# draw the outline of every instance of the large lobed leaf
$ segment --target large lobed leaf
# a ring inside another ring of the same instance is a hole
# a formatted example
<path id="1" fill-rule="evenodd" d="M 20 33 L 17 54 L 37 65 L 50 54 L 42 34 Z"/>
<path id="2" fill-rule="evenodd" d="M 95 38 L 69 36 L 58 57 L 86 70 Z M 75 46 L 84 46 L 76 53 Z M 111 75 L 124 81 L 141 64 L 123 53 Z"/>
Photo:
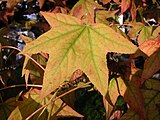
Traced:
<path id="1" fill-rule="evenodd" d="M 90 80 L 97 88 L 101 93 L 104 97 L 107 91 L 108 75 L 108 71 L 106 65 L 106 61 L 105 57 L 107 52 L 113 52 L 126 53 L 131 54 L 129 53 L 133 53 L 138 49 L 127 40 L 118 33 L 103 24 L 95 24 L 92 26 L 87 25 L 83 25 L 77 18 L 67 15 L 63 14 L 47 14 L 43 16 L 49 16 L 51 17 L 46 17 L 49 22 L 53 20 L 52 25 L 56 26 L 52 28 L 49 31 L 42 35 L 31 43 L 27 44 L 23 51 L 21 52 L 22 54 L 27 53 L 33 54 L 38 53 L 42 51 L 49 54 L 49 58 L 44 75 L 43 86 L 42 91 L 41 98 L 43 98 L 53 91 L 58 87 L 67 79 L 69 79 L 69 76 L 77 69 L 81 69 L 88 76 Z"/>

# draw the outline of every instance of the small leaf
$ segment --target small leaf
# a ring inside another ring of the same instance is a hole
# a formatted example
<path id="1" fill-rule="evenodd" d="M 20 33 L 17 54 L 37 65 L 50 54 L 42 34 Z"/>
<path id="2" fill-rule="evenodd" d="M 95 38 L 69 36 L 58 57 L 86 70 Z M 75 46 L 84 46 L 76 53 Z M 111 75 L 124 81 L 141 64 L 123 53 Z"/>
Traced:
<path id="1" fill-rule="evenodd" d="M 95 9 L 98 8 L 103 8 L 97 3 L 93 1 L 95 0 L 79 0 L 74 6 L 71 11 L 71 15 L 72 15 L 86 22 L 86 23 L 88 22 L 93 23 L 94 21 L 95 13 Z"/>
<path id="2" fill-rule="evenodd" d="M 121 14 L 122 14 L 131 6 L 131 2 L 133 1 L 129 0 L 122 0 L 121 5 Z"/>
<path id="3" fill-rule="evenodd" d="M 109 98 L 111 102 L 111 105 L 115 105 L 116 102 L 119 95 L 122 95 L 123 96 L 127 88 L 123 80 L 121 80 L 123 79 L 119 77 L 116 79 L 114 78 L 110 80 L 109 89 L 108 87 L 108 92 Z"/>
<path id="4" fill-rule="evenodd" d="M 160 48 L 160 35 L 154 40 L 148 40 L 139 46 L 140 50 L 144 52 L 146 55 L 150 56 Z"/>
<path id="5" fill-rule="evenodd" d="M 138 44 L 140 45 L 149 39 L 154 39 L 158 36 L 160 28 L 158 26 L 156 29 L 152 29 L 155 27 L 151 26 L 145 26 L 144 24 L 140 23 L 134 23 L 131 29 L 128 34 L 129 37 L 133 39 L 137 38 L 138 36 Z"/>
<path id="6" fill-rule="evenodd" d="M 118 11 L 118 10 L 111 11 L 101 10 L 97 10 L 96 14 L 95 18 L 96 16 L 96 21 L 94 22 L 98 23 L 102 23 L 108 25 L 109 25 L 109 21 L 105 20 L 108 18 L 113 18 Z"/>
<path id="7" fill-rule="evenodd" d="M 131 1 L 131 6 L 130 11 L 132 18 L 132 22 L 135 20 L 136 16 L 136 6 L 134 2 L 134 0 Z"/>
<path id="8" fill-rule="evenodd" d="M 58 24 L 61 26 L 54 27 L 50 30 L 44 34 L 40 36 L 37 40 L 35 40 L 27 45 L 25 47 L 21 53 L 23 54 L 26 53 L 34 54 L 42 51 L 49 54 L 49 60 L 48 60 L 44 76 L 43 86 L 42 91 L 42 96 L 41 94 L 42 99 L 50 93 L 59 87 L 76 69 L 80 69 L 88 76 L 90 80 L 97 88 L 101 93 L 101 94 L 105 96 L 107 89 L 107 85 L 108 75 L 107 71 L 106 62 L 105 56 L 107 51 L 117 52 L 122 53 L 134 53 L 137 49 L 133 44 L 110 28 L 102 24 L 96 24 L 92 26 L 86 25 L 81 25 L 76 18 L 67 15 L 61 14 L 53 14 L 51 18 L 56 22 L 53 24 Z M 63 23 L 63 25 L 59 24 L 59 23 Z"/>
<path id="9" fill-rule="evenodd" d="M 45 1 L 46 0 L 38 0 L 40 9 L 42 8 Z"/>

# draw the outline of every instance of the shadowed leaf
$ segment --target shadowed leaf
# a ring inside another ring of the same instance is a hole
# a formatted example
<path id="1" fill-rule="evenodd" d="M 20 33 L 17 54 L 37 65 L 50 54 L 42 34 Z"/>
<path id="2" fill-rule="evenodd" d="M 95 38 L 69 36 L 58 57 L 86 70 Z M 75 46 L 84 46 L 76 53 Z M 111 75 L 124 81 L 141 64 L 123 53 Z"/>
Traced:
<path id="1" fill-rule="evenodd" d="M 159 106 L 160 100 L 159 102 L 160 98 L 160 86 L 159 88 L 160 83 L 159 81 L 151 79 L 150 79 L 146 81 L 145 82 L 145 87 L 141 90 L 143 95 L 145 108 L 147 115 L 146 113 L 146 118 L 149 120 L 158 120 L 160 119 L 160 115 L 159 113 L 160 109 Z M 130 108 L 124 116 L 121 116 L 123 117 L 119 120 L 143 120 L 138 114 L 134 112 L 133 112 Z"/>
<path id="2" fill-rule="evenodd" d="M 16 108 L 17 104 L 16 98 L 11 98 L 9 99 L 3 103 L 0 103 L 0 111 L 1 115 L 0 113 L 0 117 L 2 120 L 6 120 L 10 114 L 11 112 L 12 111 Z"/>
<path id="3" fill-rule="evenodd" d="M 34 90 L 31 90 L 24 95 L 24 100 L 19 103 L 18 105 L 12 112 L 8 119 L 10 120 L 17 119 L 17 118 L 24 119 L 26 118 L 33 113 L 33 112 L 47 103 L 48 103 L 51 98 L 51 95 L 50 97 L 46 97 L 42 102 L 42 104 L 38 103 L 40 102 L 40 94 L 39 94 L 41 91 L 37 89 L 32 89 Z M 67 105 L 60 99 L 58 99 L 53 103 L 49 104 L 46 109 L 45 109 L 41 115 L 40 114 L 41 111 L 37 113 L 37 114 L 32 117 L 32 119 L 36 119 L 38 118 L 42 119 L 42 120 L 47 118 L 50 112 L 51 118 L 52 119 L 60 117 L 84 117 L 78 113 L 72 109 L 72 108 Z"/>
<path id="4" fill-rule="evenodd" d="M 142 81 L 141 81 L 143 84 L 144 80 L 145 80 L 151 77 L 152 75 L 153 77 L 153 74 L 157 72 L 159 69 L 160 71 L 160 49 L 159 49 L 148 58 L 146 60 L 144 64 L 144 69 L 142 73 L 142 77 L 141 75 Z"/>
<path id="5" fill-rule="evenodd" d="M 127 89 L 124 95 L 124 97 L 125 101 L 129 104 L 130 108 L 137 113 L 144 119 L 147 117 L 145 117 L 146 115 L 144 108 L 144 101 L 140 88 L 140 75 L 137 75 L 140 73 L 137 71 L 138 72 L 133 75 L 132 76 L 130 81 L 126 80 L 125 79 L 125 83 L 127 87 Z"/>
<path id="6" fill-rule="evenodd" d="M 123 96 L 127 88 L 123 80 L 119 77 L 118 76 L 117 81 L 115 78 L 111 79 L 109 86 L 109 91 L 108 89 L 109 93 L 110 101 L 112 102 L 111 105 L 115 105 L 117 99 L 119 95 L 122 95 Z"/>

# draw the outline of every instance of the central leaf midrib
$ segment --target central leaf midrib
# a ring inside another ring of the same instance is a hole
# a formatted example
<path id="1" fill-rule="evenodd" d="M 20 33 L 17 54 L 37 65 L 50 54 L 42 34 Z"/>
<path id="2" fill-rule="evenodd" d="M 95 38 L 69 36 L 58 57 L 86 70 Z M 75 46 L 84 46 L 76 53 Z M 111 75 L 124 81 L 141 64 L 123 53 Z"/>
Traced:
<path id="1" fill-rule="evenodd" d="M 34 46 L 29 48 L 26 50 L 24 51 L 28 51 L 35 48 L 47 43 L 48 42 L 53 41 L 51 40 L 55 40 L 62 37 L 63 36 L 67 35 L 74 32 L 78 32 L 76 31 L 82 29 L 82 27 L 77 28 L 79 29 L 74 29 L 70 31 L 64 32 L 66 33 L 59 34 L 59 35 L 55 37 L 55 36 L 52 38 L 50 38 L 46 40 L 42 41 L 38 44 L 34 45 Z M 54 29 L 54 28 L 53 27 L 53 29 Z M 51 30 L 52 32 L 52 29 Z M 57 41 L 57 43 L 58 43 L 58 42 Z"/>
<path id="2" fill-rule="evenodd" d="M 73 44 L 70 45 L 67 50 L 63 56 L 64 56 L 62 60 L 61 61 L 52 74 L 52 75 L 56 73 L 58 69 L 61 65 L 67 56 L 73 45 L 75 45 L 75 44 L 79 39 L 81 35 L 82 35 L 86 28 L 86 26 L 85 27 L 84 25 L 83 30 L 81 26 L 82 31 L 80 33 L 73 41 Z"/>
<path id="3" fill-rule="evenodd" d="M 92 39 L 91 41 L 90 27 L 88 27 L 87 31 L 88 29 L 88 38 L 90 47 L 91 57 L 91 58 L 93 62 L 95 72 L 96 71 L 98 78 L 98 80 L 101 81 L 101 80 L 98 69 L 97 65 L 95 61 L 93 50 L 92 46 L 93 47 Z M 104 85 L 100 82 L 101 86 L 102 86 Z"/>

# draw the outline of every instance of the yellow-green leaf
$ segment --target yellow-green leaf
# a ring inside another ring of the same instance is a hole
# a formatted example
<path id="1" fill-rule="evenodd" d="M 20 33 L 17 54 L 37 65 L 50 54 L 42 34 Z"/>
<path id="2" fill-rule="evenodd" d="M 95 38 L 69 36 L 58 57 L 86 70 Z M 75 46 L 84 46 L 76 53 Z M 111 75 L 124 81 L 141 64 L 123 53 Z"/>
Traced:
<path id="1" fill-rule="evenodd" d="M 111 102 L 111 105 L 115 105 L 117 99 L 119 95 L 122 95 L 123 96 L 127 88 L 123 80 L 121 79 L 123 78 L 117 77 L 119 78 L 114 79 L 116 78 L 111 79 L 109 86 L 108 94 Z"/>
<path id="2" fill-rule="evenodd" d="M 94 22 L 95 13 L 95 9 L 98 8 L 102 8 L 100 5 L 93 0 L 79 0 L 74 6 L 71 11 L 71 15 L 75 16 L 80 19 L 86 22 L 92 22 L 90 23 Z"/>
<path id="3" fill-rule="evenodd" d="M 18 106 L 13 110 L 8 119 L 9 120 L 13 120 L 18 118 L 19 119 L 26 119 L 28 117 L 35 111 L 39 108 L 41 107 L 50 101 L 51 97 L 51 96 L 46 97 L 42 102 L 40 105 L 40 94 L 39 94 L 41 91 L 37 89 L 32 89 L 23 96 L 25 97 L 23 101 L 19 102 L 20 104 L 16 105 Z M 44 111 L 40 115 L 41 111 L 37 112 L 32 118 L 32 119 L 36 119 L 41 118 L 39 119 L 43 120 L 47 118 L 48 118 L 49 112 L 50 114 L 52 119 L 60 117 L 84 117 L 75 111 L 60 99 L 59 99 L 54 102 L 48 105 Z"/>
<path id="4" fill-rule="evenodd" d="M 82 24 L 74 21 L 78 21 L 77 19 L 71 16 L 63 14 L 52 14 L 52 18 L 59 26 L 51 28 L 51 29 L 32 42 L 26 45 L 23 51 L 21 52 L 22 54 L 27 53 L 33 54 L 41 52 L 48 53 L 49 57 L 44 75 L 43 86 L 42 91 L 41 98 L 43 98 L 60 86 L 75 70 L 80 69 L 88 76 L 90 80 L 97 88 L 101 93 L 104 97 L 107 91 L 108 75 L 108 71 L 106 65 L 106 53 L 109 52 L 129 53 L 134 53 L 137 49 L 133 44 L 109 27 L 103 24 L 94 24 L 93 26 L 87 25 L 80 25 Z M 59 23 L 63 23 L 62 25 Z M 60 18 L 62 19 L 57 19 Z"/>

